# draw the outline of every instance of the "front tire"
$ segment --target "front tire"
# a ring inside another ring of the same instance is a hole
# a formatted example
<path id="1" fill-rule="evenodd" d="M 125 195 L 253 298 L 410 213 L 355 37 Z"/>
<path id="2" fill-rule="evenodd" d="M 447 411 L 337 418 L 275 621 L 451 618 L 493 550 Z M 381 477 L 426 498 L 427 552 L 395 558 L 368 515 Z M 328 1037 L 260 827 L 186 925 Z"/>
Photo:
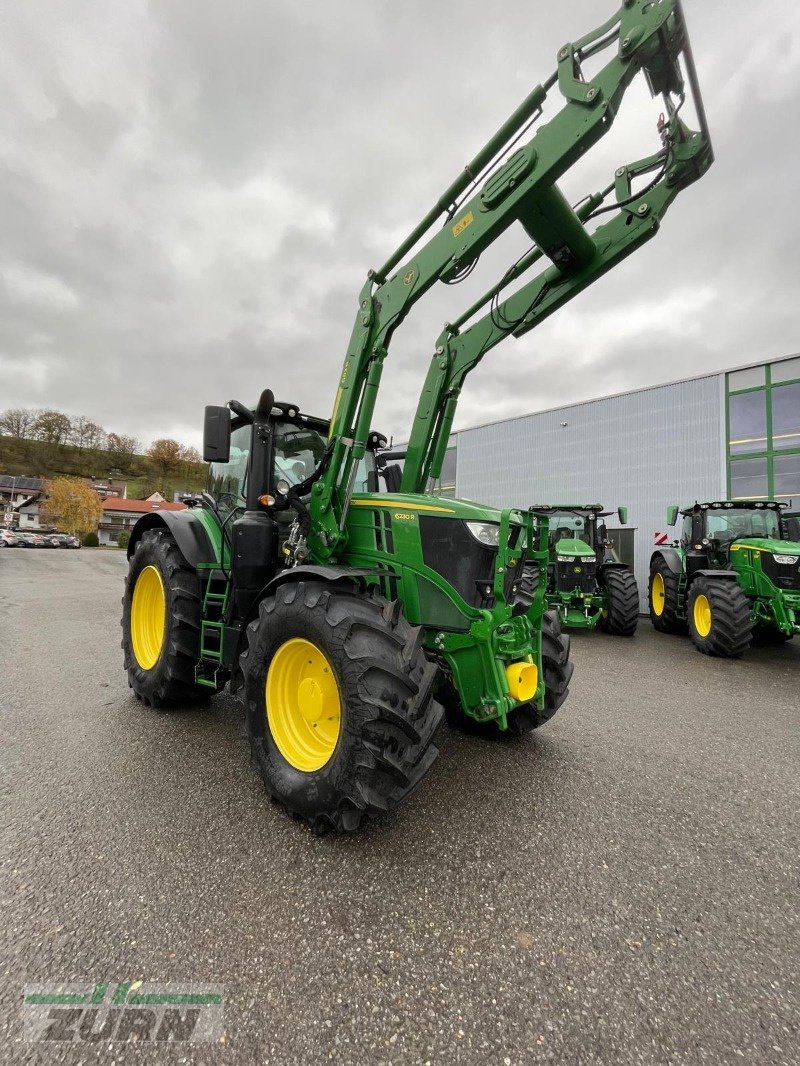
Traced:
<path id="1" fill-rule="evenodd" d="M 679 577 L 669 566 L 664 557 L 658 557 L 651 563 L 649 583 L 649 610 L 651 623 L 656 630 L 667 633 L 684 633 L 686 628 L 685 622 L 679 617 Z"/>
<path id="2" fill-rule="evenodd" d="M 605 572 L 603 579 L 607 596 L 607 609 L 605 615 L 599 620 L 599 628 L 608 634 L 624 636 L 633 636 L 637 628 L 639 617 L 639 591 L 634 575 L 631 571 L 613 568 Z"/>
<path id="3" fill-rule="evenodd" d="M 199 657 L 201 610 L 200 586 L 195 570 L 187 562 L 168 530 L 159 528 L 145 531 L 138 543 L 130 563 L 122 603 L 124 612 L 122 617 L 124 664 L 133 693 L 148 706 L 164 707 L 201 701 L 208 698 L 210 690 L 195 683 L 195 667 Z"/>
<path id="4" fill-rule="evenodd" d="M 396 805 L 416 788 L 439 754 L 432 741 L 444 710 L 432 697 L 438 669 L 424 655 L 421 629 L 409 625 L 397 604 L 352 588 L 299 580 L 279 586 L 274 595 L 261 602 L 258 618 L 247 627 L 246 647 L 240 658 L 243 701 L 253 764 L 273 798 L 316 833 L 353 831 Z"/>
<path id="5" fill-rule="evenodd" d="M 749 601 L 739 586 L 733 580 L 698 577 L 690 587 L 687 604 L 687 610 L 690 636 L 697 649 L 704 654 L 717 657 L 739 658 L 751 644 L 752 630 Z"/>

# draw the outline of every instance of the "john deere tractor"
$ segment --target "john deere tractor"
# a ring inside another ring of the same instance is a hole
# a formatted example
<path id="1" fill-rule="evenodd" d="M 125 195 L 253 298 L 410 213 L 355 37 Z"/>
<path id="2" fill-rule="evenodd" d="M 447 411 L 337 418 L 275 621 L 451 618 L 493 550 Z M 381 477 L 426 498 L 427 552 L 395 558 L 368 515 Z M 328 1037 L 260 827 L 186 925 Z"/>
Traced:
<path id="1" fill-rule="evenodd" d="M 678 0 L 626 0 L 604 25 L 559 50 L 556 72 L 532 91 L 384 264 L 369 273 L 358 300 L 355 324 L 335 389 L 330 420 L 312 417 L 295 402 L 278 402 L 267 388 L 254 406 L 236 402 L 206 408 L 203 457 L 211 463 L 208 490 L 188 511 L 148 514 L 132 530 L 122 624 L 125 665 L 132 690 L 144 703 L 159 707 L 197 700 L 229 685 L 243 703 L 254 765 L 274 798 L 315 830 L 354 830 L 412 793 L 436 758 L 434 738 L 442 712 L 436 692 L 455 693 L 462 719 L 497 734 L 526 732 L 547 722 L 566 699 L 571 672 L 568 641 L 545 608 L 545 580 L 532 598 L 520 588 L 524 558 L 534 559 L 544 576 L 548 559 L 548 524 L 529 512 L 431 496 L 429 490 L 439 477 L 462 386 L 468 373 L 505 337 L 522 336 L 654 236 L 677 194 L 704 174 L 714 159 Z M 438 282 L 456 284 L 472 270 L 482 252 L 514 225 L 532 244 L 476 304 L 446 325 L 436 342 L 410 433 L 404 468 L 378 460 L 385 440 L 370 427 L 392 336 L 416 302 Z M 656 152 L 618 169 L 609 185 L 571 207 L 556 184 L 611 127 L 628 85 L 640 71 L 660 102 Z M 689 130 L 680 113 L 688 91 L 694 98 L 700 131 Z M 554 87 L 564 105 L 531 133 Z M 583 64 L 605 50 L 607 61 L 584 74 Z"/>
<path id="2" fill-rule="evenodd" d="M 611 635 L 632 636 L 636 631 L 639 615 L 639 595 L 637 583 L 630 568 L 619 561 L 609 539 L 604 519 L 614 512 L 604 511 L 601 504 L 570 505 L 541 505 L 530 508 L 535 514 L 547 517 L 549 524 L 549 551 L 547 571 L 546 603 L 558 616 L 563 625 L 572 628 L 592 629 L 596 626 Z M 526 565 L 527 588 L 534 590 L 538 583 L 538 566 Z M 627 508 L 620 507 L 617 512 L 621 525 L 627 524 Z"/>
<path id="3" fill-rule="evenodd" d="M 675 526 L 679 514 L 684 518 L 680 538 L 672 547 L 658 548 L 651 557 L 649 590 L 650 616 L 655 629 L 664 632 L 683 632 L 687 629 L 696 648 L 705 654 L 724 657 L 741 657 L 754 639 L 779 644 L 800 633 L 800 538 L 782 513 L 785 504 L 760 499 L 698 503 L 679 511 L 677 504 L 667 509 L 667 524 Z"/>

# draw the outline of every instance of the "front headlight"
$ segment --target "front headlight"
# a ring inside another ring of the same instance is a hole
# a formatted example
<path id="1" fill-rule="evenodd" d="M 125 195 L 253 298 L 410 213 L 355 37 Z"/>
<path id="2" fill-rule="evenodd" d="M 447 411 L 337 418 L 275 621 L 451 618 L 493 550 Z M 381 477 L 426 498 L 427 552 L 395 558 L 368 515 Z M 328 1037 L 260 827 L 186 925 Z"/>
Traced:
<path id="1" fill-rule="evenodd" d="M 773 558 L 777 563 L 787 565 L 792 565 L 797 562 L 800 556 L 778 554 L 774 554 Z"/>
<path id="2" fill-rule="evenodd" d="M 480 543 L 488 546 L 495 547 L 499 546 L 499 524 L 494 523 L 472 522 L 465 522 L 464 524 L 472 536 Z"/>

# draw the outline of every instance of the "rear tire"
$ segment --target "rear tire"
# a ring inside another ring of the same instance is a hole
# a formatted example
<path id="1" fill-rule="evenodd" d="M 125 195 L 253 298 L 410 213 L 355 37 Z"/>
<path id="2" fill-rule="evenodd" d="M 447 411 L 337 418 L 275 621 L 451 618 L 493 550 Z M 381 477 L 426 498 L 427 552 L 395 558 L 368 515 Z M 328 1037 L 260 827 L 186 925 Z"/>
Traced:
<path id="1" fill-rule="evenodd" d="M 432 741 L 444 710 L 433 697 L 438 668 L 427 660 L 422 644 L 423 630 L 410 625 L 397 605 L 377 595 L 366 595 L 349 586 L 300 581 L 280 585 L 273 596 L 261 602 L 258 618 L 246 628 L 246 648 L 240 658 L 242 685 L 239 695 L 244 705 L 253 765 L 264 781 L 269 794 L 292 815 L 317 833 L 353 831 L 395 806 L 414 791 L 439 754 Z M 276 693 L 270 668 L 275 661 L 277 671 L 290 641 L 307 642 L 329 665 L 336 682 L 338 726 L 329 732 L 329 744 L 312 769 L 305 769 L 276 723 L 294 717 L 301 731 L 308 728 L 289 706 L 294 702 L 303 708 L 302 686 L 309 684 L 300 672 L 295 690 L 291 678 L 286 679 L 284 703 L 268 702 L 267 692 Z"/>
<path id="2" fill-rule="evenodd" d="M 650 570 L 648 603 L 651 623 L 656 630 L 667 633 L 683 633 L 687 630 L 685 621 L 679 617 L 679 575 L 673 571 L 663 557 L 658 557 L 651 564 Z"/>
<path id="3" fill-rule="evenodd" d="M 130 561 L 123 600 L 122 645 L 129 684 L 135 695 L 147 705 L 159 708 L 206 701 L 212 691 L 195 683 L 195 669 L 200 652 L 201 595 L 196 570 L 186 561 L 169 530 L 159 528 L 145 531 L 138 543 Z M 139 649 L 138 659 L 131 624 L 132 612 L 146 612 L 146 605 L 133 609 L 134 596 L 138 585 L 142 596 L 148 581 L 153 589 L 158 590 L 159 578 L 163 597 L 163 631 L 158 639 L 160 604 L 157 591 L 152 602 L 153 640 Z"/>
<path id="4" fill-rule="evenodd" d="M 717 657 L 739 658 L 751 644 L 752 630 L 749 600 L 735 581 L 726 579 L 716 580 L 698 576 L 690 587 L 687 603 L 687 612 L 690 636 L 696 648 L 704 654 Z"/>
<path id="5" fill-rule="evenodd" d="M 602 577 L 607 595 L 607 613 L 599 620 L 598 628 L 611 635 L 632 636 L 636 630 L 639 618 L 639 591 L 634 575 L 631 571 L 614 568 L 606 571 Z"/>
<path id="6" fill-rule="evenodd" d="M 557 612 L 549 611 L 544 614 L 542 624 L 542 661 L 546 688 L 544 709 L 540 710 L 532 703 L 518 705 L 507 717 L 507 730 L 500 730 L 497 721 L 479 722 L 470 716 L 462 709 L 458 693 L 451 681 L 447 680 L 442 686 L 438 696 L 444 705 L 449 725 L 457 730 L 488 739 L 499 739 L 521 736 L 543 725 L 551 719 L 567 698 L 574 665 L 570 660 L 570 637 L 562 634 L 560 621 Z"/>

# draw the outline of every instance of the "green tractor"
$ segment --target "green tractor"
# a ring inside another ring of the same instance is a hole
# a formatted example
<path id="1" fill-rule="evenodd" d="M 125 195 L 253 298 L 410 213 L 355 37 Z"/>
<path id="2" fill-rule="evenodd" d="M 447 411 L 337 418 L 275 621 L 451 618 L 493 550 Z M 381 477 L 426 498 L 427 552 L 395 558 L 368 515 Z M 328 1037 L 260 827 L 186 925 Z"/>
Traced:
<path id="1" fill-rule="evenodd" d="M 714 159 L 678 0 L 626 0 L 607 23 L 559 51 L 557 71 L 533 90 L 384 265 L 367 274 L 329 419 L 318 419 L 265 390 L 254 407 L 235 401 L 205 409 L 204 458 L 211 464 L 208 490 L 185 512 L 153 512 L 132 530 L 122 621 L 124 660 L 133 693 L 148 705 L 164 707 L 208 696 L 228 685 L 243 703 L 253 763 L 273 798 L 316 832 L 355 830 L 411 794 L 434 762 L 442 697 L 457 705 L 462 720 L 489 734 L 523 733 L 547 722 L 566 699 L 572 670 L 568 641 L 546 609 L 544 579 L 532 597 L 522 586 L 524 560 L 533 560 L 545 574 L 548 558 L 548 522 L 528 512 L 434 497 L 465 376 L 505 337 L 522 336 L 655 235 L 676 195 L 704 174 Z M 437 281 L 453 285 L 470 273 L 482 252 L 514 225 L 526 232 L 533 245 L 476 304 L 446 326 L 437 340 L 412 426 L 402 471 L 389 460 L 372 418 L 391 339 L 413 306 Z M 617 169 L 611 184 L 571 207 L 555 184 L 610 129 L 626 89 L 640 71 L 661 103 L 656 152 Z M 526 140 L 554 85 L 565 103 Z M 701 130 L 689 130 L 680 114 L 687 92 L 693 96 Z M 582 62 L 610 48 L 606 64 L 583 73 Z M 542 259 L 545 268 L 526 275 Z"/>
<path id="2" fill-rule="evenodd" d="M 667 523 L 674 527 L 679 514 L 684 518 L 680 538 L 670 547 L 658 548 L 651 557 L 649 589 L 650 618 L 654 627 L 661 632 L 684 632 L 687 628 L 697 649 L 707 655 L 736 658 L 745 652 L 753 639 L 766 643 L 783 643 L 800 632 L 800 537 L 795 520 L 782 514 L 785 504 L 760 499 L 697 503 L 680 511 L 677 505 L 667 508 Z"/>
<path id="3" fill-rule="evenodd" d="M 634 575 L 630 568 L 619 560 L 609 539 L 604 519 L 615 512 L 604 511 L 601 504 L 565 505 L 536 506 L 530 509 L 537 515 L 547 517 L 549 525 L 546 603 L 559 617 L 561 624 L 569 628 L 590 629 L 597 627 L 611 635 L 632 636 L 636 632 L 639 616 L 639 591 Z M 538 567 L 532 564 L 526 567 L 527 589 L 532 592 L 538 585 Z M 627 508 L 619 507 L 617 513 L 621 525 L 627 525 Z"/>

